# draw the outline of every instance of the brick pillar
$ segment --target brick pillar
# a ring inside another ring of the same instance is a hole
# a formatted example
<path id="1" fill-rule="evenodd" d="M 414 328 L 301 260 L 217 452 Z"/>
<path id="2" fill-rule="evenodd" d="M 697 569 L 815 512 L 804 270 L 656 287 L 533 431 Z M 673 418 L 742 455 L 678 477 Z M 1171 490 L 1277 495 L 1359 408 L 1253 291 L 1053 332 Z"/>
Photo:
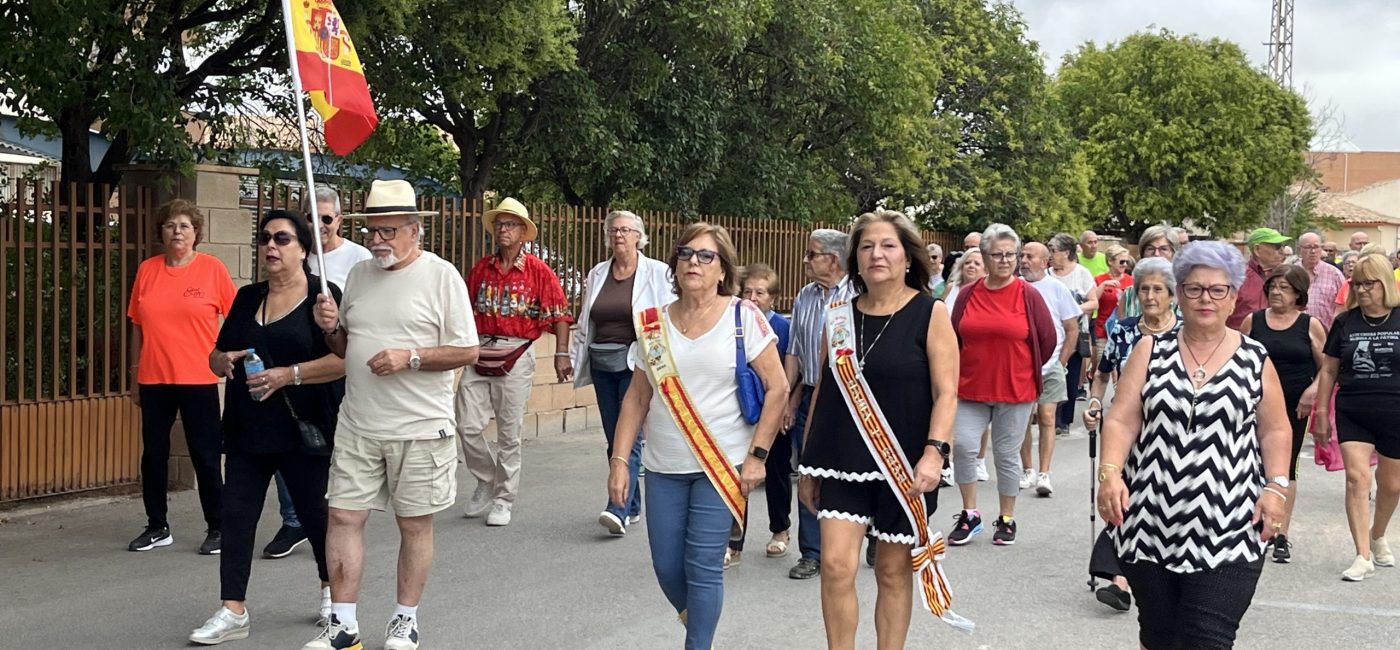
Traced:
<path id="1" fill-rule="evenodd" d="M 197 251 L 216 256 L 226 264 L 236 286 L 242 287 L 252 281 L 255 250 L 252 245 L 253 215 L 240 207 L 240 189 L 243 176 L 257 175 L 257 169 L 216 165 L 198 164 L 185 173 L 151 165 L 131 165 L 123 168 L 123 179 L 125 183 L 154 188 L 156 206 L 174 198 L 193 200 L 206 220 Z M 182 423 L 178 419 L 171 432 L 170 485 L 172 489 L 194 488 L 196 481 L 185 440 Z M 220 383 L 221 404 L 223 387 Z"/>

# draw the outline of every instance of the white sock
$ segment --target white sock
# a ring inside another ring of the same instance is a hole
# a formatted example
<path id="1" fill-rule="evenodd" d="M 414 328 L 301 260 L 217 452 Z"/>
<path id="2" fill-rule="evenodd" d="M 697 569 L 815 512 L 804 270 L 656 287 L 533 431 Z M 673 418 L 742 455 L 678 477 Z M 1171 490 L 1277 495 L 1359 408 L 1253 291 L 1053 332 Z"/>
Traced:
<path id="1" fill-rule="evenodd" d="M 240 622 L 246 620 L 248 616 L 248 611 L 246 607 L 244 612 L 241 614 L 234 613 L 232 609 L 225 606 L 225 608 L 229 613 L 233 617 Z"/>
<path id="2" fill-rule="evenodd" d="M 970 517 L 980 517 L 980 511 L 976 509 L 965 509 L 964 512 Z"/>
<path id="3" fill-rule="evenodd" d="M 347 630 L 353 634 L 358 632 L 357 611 L 357 603 L 332 603 L 332 613 L 335 617 Z"/>
<path id="4" fill-rule="evenodd" d="M 396 608 L 394 614 L 395 618 L 400 615 L 410 619 L 415 619 L 418 606 L 408 606 L 396 603 Z"/>

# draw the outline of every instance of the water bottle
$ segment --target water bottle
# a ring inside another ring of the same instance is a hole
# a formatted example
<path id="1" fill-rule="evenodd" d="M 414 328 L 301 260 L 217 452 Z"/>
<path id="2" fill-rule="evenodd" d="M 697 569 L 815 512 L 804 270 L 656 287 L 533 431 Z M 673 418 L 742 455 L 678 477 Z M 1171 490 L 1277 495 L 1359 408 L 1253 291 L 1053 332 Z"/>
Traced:
<path id="1" fill-rule="evenodd" d="M 257 355 L 254 349 L 250 348 L 245 351 L 246 355 L 243 359 L 243 364 L 245 372 L 245 380 L 257 373 L 262 373 L 265 369 L 265 365 L 261 358 Z M 255 390 L 249 383 L 249 393 L 255 401 L 261 399 L 262 391 Z"/>

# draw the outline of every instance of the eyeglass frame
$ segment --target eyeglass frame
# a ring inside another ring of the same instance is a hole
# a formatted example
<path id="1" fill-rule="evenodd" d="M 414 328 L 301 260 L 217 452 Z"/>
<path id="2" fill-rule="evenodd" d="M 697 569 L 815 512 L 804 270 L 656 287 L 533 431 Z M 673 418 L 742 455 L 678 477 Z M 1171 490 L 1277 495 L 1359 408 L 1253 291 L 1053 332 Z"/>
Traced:
<path id="1" fill-rule="evenodd" d="M 1232 285 L 1226 284 L 1221 284 L 1203 285 L 1199 283 L 1180 283 L 1178 286 L 1178 294 L 1188 299 L 1194 300 L 1199 299 L 1205 295 L 1209 295 L 1212 300 L 1223 300 L 1229 296 L 1235 289 Z M 1219 295 L 1217 295 L 1217 289 L 1219 289 Z"/>
<path id="2" fill-rule="evenodd" d="M 321 223 L 324 225 L 331 225 L 339 215 L 333 215 L 325 213 L 321 213 L 320 216 Z M 310 212 L 305 212 L 304 217 L 308 223 L 312 221 L 313 214 Z"/>
<path id="3" fill-rule="evenodd" d="M 293 233 L 283 230 L 274 232 L 262 231 L 259 232 L 256 239 L 259 246 L 266 246 L 271 242 L 275 241 L 278 248 L 290 245 L 297 240 Z"/>
<path id="4" fill-rule="evenodd" d="M 365 226 L 360 227 L 360 231 L 364 236 L 366 242 L 373 242 L 376 234 L 380 235 L 380 240 L 385 242 L 392 241 L 396 236 L 398 230 L 411 226 L 422 226 L 418 223 L 414 222 L 398 226 L 381 226 L 377 227 Z M 383 234 L 387 231 L 387 235 Z"/>
<path id="5" fill-rule="evenodd" d="M 678 261 L 690 261 L 693 259 L 699 264 L 708 265 L 712 264 L 719 259 L 719 252 L 714 250 L 706 249 L 698 249 L 684 245 L 675 247 L 675 253 Z"/>

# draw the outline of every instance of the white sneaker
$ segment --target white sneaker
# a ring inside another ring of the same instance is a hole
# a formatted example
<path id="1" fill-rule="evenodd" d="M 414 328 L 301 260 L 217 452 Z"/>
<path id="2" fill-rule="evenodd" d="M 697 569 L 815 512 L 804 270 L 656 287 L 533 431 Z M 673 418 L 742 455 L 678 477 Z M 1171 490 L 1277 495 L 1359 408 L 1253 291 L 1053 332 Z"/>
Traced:
<path id="1" fill-rule="evenodd" d="M 1029 489 L 1035 482 L 1037 477 L 1034 469 L 1027 468 L 1023 472 L 1023 474 L 1019 482 L 1020 489 Z"/>
<path id="2" fill-rule="evenodd" d="M 228 640 L 247 639 L 249 632 L 250 616 L 247 611 L 242 615 L 236 615 L 227 608 L 222 606 L 200 628 L 193 630 L 189 637 L 189 641 L 203 645 L 216 645 Z"/>
<path id="3" fill-rule="evenodd" d="M 626 535 L 626 528 L 624 522 L 611 512 L 603 511 L 598 518 L 598 523 L 608 530 L 609 534 L 616 537 L 620 537 Z"/>
<path id="4" fill-rule="evenodd" d="M 303 646 L 301 650 L 358 650 L 363 647 L 357 629 L 352 631 L 347 625 L 341 623 L 336 616 L 332 615 L 328 623 L 314 639 Z"/>
<path id="5" fill-rule="evenodd" d="M 485 522 L 487 526 L 505 526 L 510 524 L 511 520 L 511 513 L 512 505 L 503 503 L 496 503 L 491 506 L 490 514 L 488 514 Z"/>
<path id="6" fill-rule="evenodd" d="M 419 637 L 416 619 L 401 615 L 397 615 L 386 625 L 385 642 L 384 646 L 385 650 L 416 650 L 419 646 Z"/>
<path id="7" fill-rule="evenodd" d="M 1395 557 L 1388 544 L 1386 539 L 1384 537 L 1371 540 L 1371 546 L 1374 565 L 1380 567 L 1391 567 L 1395 566 Z"/>
<path id="8" fill-rule="evenodd" d="M 330 589 L 328 586 L 321 589 L 321 598 L 318 612 L 317 627 L 324 627 L 328 625 L 332 610 L 332 605 Z"/>
<path id="9" fill-rule="evenodd" d="M 1037 494 L 1041 497 L 1050 497 L 1053 493 L 1053 488 L 1051 484 L 1049 473 L 1039 473 L 1035 486 Z"/>
<path id="10" fill-rule="evenodd" d="M 980 482 L 985 482 L 989 480 L 989 476 L 987 471 L 985 458 L 979 458 L 976 462 L 976 479 Z"/>
<path id="11" fill-rule="evenodd" d="M 626 522 L 628 526 L 634 525 L 642 521 L 642 517 L 639 513 L 638 515 L 634 515 L 628 516 Z"/>
<path id="12" fill-rule="evenodd" d="M 955 479 L 953 467 L 949 467 L 944 469 L 941 474 L 941 486 L 950 486 L 954 485 Z"/>
<path id="13" fill-rule="evenodd" d="M 483 516 L 491 509 L 492 503 L 492 490 L 489 484 L 479 482 L 471 498 L 464 507 L 464 515 L 468 518 L 474 518 Z"/>
<path id="14" fill-rule="evenodd" d="M 1373 562 L 1362 556 L 1358 555 L 1351 566 L 1347 570 L 1343 571 L 1342 576 L 1345 581 L 1359 582 L 1366 578 L 1374 576 L 1375 566 Z"/>

